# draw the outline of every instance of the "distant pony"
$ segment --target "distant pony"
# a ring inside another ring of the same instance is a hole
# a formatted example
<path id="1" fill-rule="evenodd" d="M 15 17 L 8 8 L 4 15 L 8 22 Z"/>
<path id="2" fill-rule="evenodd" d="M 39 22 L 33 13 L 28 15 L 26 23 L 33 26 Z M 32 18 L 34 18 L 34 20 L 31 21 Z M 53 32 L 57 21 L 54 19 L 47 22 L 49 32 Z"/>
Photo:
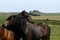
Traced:
<path id="1" fill-rule="evenodd" d="M 6 29 L 1 26 L 0 27 L 0 40 L 14 40 L 14 32 L 13 32 L 10 30 Z"/>

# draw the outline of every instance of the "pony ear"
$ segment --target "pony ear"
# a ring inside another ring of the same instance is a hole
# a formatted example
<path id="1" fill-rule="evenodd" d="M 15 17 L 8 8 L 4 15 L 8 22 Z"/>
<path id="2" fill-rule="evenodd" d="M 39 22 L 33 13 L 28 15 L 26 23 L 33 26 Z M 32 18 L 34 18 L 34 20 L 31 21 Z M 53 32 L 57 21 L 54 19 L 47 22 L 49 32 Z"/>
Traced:
<path id="1" fill-rule="evenodd" d="M 27 11 L 23 10 L 22 13 L 25 13 Z"/>
<path id="2" fill-rule="evenodd" d="M 23 13 L 21 14 L 27 13 L 24 9 L 21 13 Z"/>

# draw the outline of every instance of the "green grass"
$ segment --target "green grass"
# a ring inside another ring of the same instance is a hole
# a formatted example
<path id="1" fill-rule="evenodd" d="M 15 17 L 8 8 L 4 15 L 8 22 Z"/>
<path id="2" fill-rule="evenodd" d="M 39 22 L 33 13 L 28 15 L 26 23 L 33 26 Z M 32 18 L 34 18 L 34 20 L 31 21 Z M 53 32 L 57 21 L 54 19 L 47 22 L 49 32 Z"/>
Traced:
<path id="1" fill-rule="evenodd" d="M 9 18 L 7 17 L 11 15 L 10 13 L 0 13 L 0 24 L 1 24 L 7 19 L 5 18 Z"/>
<path id="2" fill-rule="evenodd" d="M 34 20 L 35 23 L 44 22 L 45 22 L 52 25 L 60 25 L 60 21 L 58 20 Z"/>
<path id="3" fill-rule="evenodd" d="M 60 25 L 52 25 L 51 28 L 51 38 L 49 39 L 54 40 L 60 40 Z"/>

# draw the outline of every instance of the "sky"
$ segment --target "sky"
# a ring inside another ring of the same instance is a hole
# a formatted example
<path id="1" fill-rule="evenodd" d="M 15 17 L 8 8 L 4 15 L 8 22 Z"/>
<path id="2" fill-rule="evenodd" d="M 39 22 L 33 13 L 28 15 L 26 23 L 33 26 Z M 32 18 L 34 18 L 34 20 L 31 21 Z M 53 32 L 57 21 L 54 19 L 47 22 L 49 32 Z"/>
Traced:
<path id="1" fill-rule="evenodd" d="M 51 12 L 49 13 L 54 12 L 60 12 L 60 0 L 0 0 L 0 12 L 21 12 L 23 10 L 29 11 L 38 10 L 42 12 L 49 12 L 47 13 Z"/>

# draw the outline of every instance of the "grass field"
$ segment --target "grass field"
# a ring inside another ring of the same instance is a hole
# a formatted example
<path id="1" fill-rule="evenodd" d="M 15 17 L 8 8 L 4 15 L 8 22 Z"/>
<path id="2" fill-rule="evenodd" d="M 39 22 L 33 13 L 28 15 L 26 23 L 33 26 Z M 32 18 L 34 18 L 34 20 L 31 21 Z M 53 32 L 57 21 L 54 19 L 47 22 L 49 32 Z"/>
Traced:
<path id="1" fill-rule="evenodd" d="M 54 40 L 60 40 L 60 25 L 52 25 L 51 28 L 51 38 L 49 39 Z"/>
<path id="2" fill-rule="evenodd" d="M 50 39 L 53 40 L 60 40 L 60 15 L 44 15 L 40 16 L 33 16 L 31 17 L 35 20 L 35 24 L 36 23 L 43 21 L 47 22 L 51 28 L 51 34 Z M 6 14 L 2 13 L 4 14 L 0 14 L 0 24 L 4 23 L 4 22 L 9 15 L 12 15 L 7 13 Z M 48 20 L 47 21 L 47 19 L 48 19 Z"/>
<path id="3" fill-rule="evenodd" d="M 10 14 L 6 13 L 0 13 L 0 24 L 2 24 L 6 19 L 9 15 L 12 15 L 9 13 Z"/>
<path id="4" fill-rule="evenodd" d="M 59 15 L 54 16 L 56 15 L 52 16 L 48 15 L 50 16 L 43 15 L 41 16 L 32 16 L 33 19 L 38 19 L 43 20 L 47 19 L 52 20 L 60 20 L 60 15 Z"/>

